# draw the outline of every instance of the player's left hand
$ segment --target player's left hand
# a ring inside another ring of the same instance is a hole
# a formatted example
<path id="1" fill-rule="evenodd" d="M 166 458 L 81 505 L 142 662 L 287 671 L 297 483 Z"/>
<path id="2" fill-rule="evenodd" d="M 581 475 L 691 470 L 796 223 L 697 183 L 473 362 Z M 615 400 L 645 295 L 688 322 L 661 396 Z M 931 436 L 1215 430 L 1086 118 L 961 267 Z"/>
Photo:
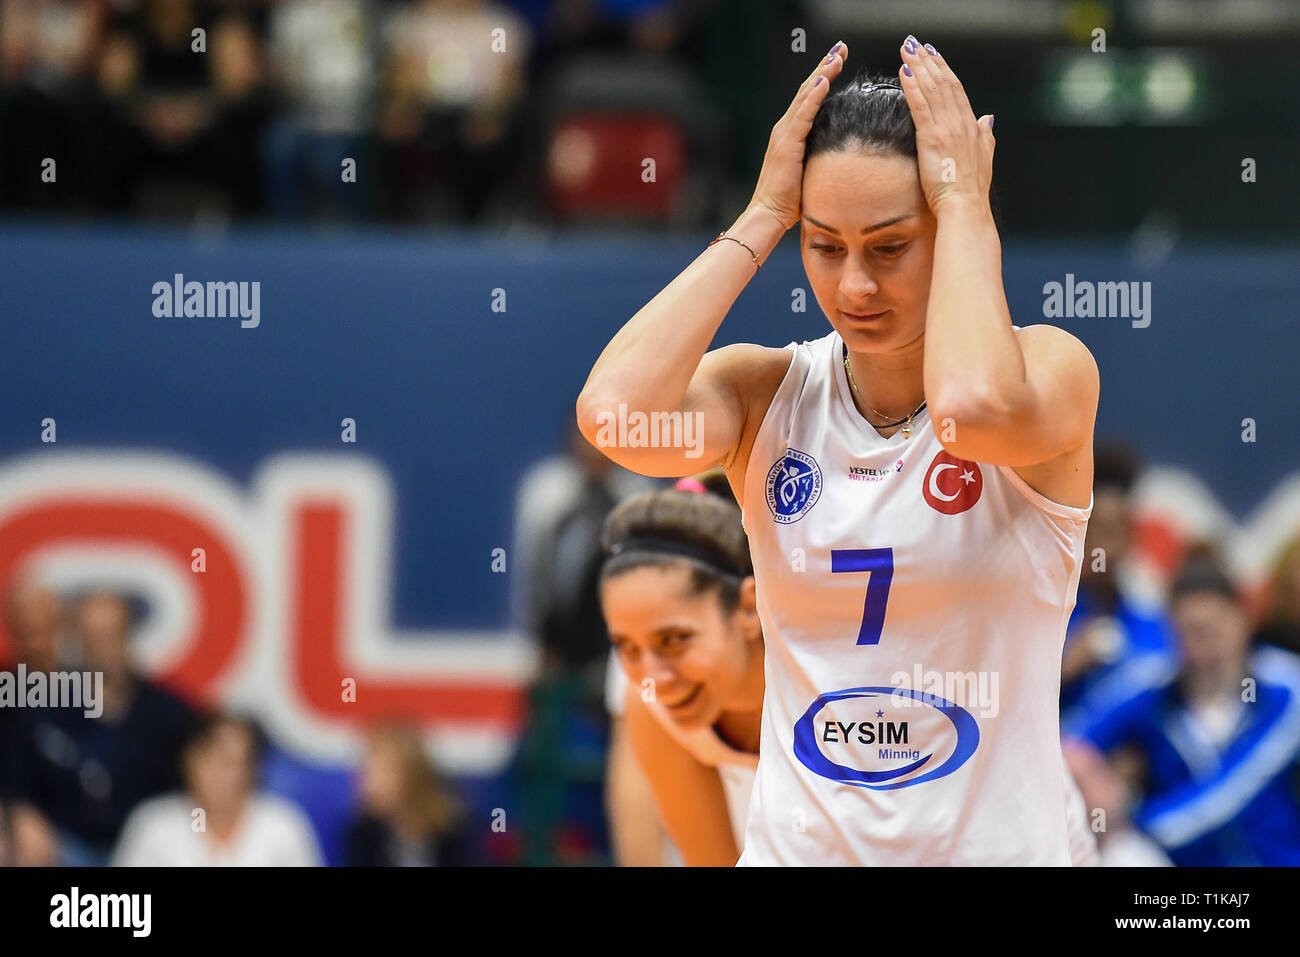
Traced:
<path id="1" fill-rule="evenodd" d="M 915 124 L 920 183 L 930 209 L 938 216 L 942 206 L 955 200 L 973 200 L 987 207 L 992 174 L 992 161 L 995 145 L 992 114 L 976 119 L 960 82 L 942 56 L 934 47 L 909 36 L 900 49 L 904 65 L 900 68 L 899 77 Z"/>

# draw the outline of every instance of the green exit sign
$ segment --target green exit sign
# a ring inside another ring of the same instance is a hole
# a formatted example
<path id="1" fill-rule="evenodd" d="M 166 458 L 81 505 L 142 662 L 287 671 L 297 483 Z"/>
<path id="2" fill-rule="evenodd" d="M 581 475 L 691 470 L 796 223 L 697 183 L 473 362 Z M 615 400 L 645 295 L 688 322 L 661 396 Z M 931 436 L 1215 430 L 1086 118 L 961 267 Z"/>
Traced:
<path id="1" fill-rule="evenodd" d="M 1208 83 L 1204 66 L 1190 51 L 1171 49 L 1119 50 L 1113 48 L 1103 52 L 1069 51 L 1050 60 L 1040 92 L 1041 109 L 1049 123 L 1059 125 L 1184 125 L 1198 122 L 1206 115 Z"/>

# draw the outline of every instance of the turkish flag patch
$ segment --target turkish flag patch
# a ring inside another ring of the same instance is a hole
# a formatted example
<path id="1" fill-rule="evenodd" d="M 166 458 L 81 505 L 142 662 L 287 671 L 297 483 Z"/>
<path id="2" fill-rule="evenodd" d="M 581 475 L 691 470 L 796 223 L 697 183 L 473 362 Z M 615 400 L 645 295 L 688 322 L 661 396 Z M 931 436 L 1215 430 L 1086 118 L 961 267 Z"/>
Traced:
<path id="1" fill-rule="evenodd" d="M 930 464 L 924 476 L 923 493 L 926 502 L 934 509 L 944 514 L 953 515 L 967 510 L 974 506 L 980 497 L 983 485 L 983 477 L 978 464 L 958 458 L 941 449 Z"/>

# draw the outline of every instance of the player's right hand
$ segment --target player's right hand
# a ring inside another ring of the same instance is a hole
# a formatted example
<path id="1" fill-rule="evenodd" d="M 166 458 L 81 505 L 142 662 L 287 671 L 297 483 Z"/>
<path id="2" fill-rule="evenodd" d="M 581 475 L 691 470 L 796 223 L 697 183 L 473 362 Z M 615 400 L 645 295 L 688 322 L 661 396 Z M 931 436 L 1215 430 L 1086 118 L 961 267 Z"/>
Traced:
<path id="1" fill-rule="evenodd" d="M 790 106 L 773 128 L 756 188 L 750 203 L 768 209 L 777 217 L 786 229 L 793 227 L 800 219 L 805 142 L 815 117 L 829 90 L 831 82 L 842 70 L 847 54 L 847 45 L 840 40 L 801 85 Z"/>

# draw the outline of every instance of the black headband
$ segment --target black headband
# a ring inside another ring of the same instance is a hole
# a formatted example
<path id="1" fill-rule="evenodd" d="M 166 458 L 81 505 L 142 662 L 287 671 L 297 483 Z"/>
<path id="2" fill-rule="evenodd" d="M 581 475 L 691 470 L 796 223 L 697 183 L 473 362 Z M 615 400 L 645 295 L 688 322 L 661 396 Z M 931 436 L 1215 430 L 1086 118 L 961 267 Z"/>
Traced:
<path id="1" fill-rule="evenodd" d="M 617 541 L 609 547 L 608 554 L 609 559 L 630 552 L 647 552 L 676 555 L 697 560 L 733 577 L 744 578 L 747 574 L 738 567 L 735 562 L 719 551 L 685 542 L 660 538 L 634 537 Z"/>

